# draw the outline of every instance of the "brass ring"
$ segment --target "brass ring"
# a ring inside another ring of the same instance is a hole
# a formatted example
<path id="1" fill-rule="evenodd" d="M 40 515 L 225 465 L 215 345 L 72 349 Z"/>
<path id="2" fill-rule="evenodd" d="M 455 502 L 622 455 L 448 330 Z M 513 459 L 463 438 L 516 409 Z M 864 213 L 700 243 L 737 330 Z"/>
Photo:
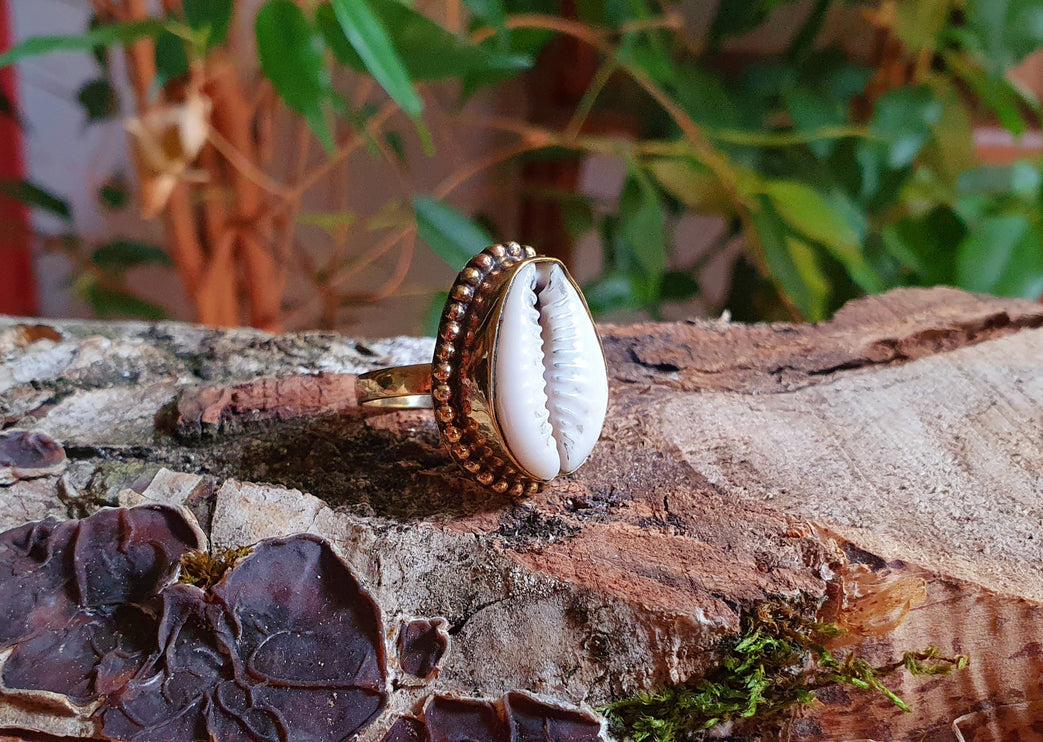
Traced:
<path id="1" fill-rule="evenodd" d="M 607 372 L 602 344 L 581 291 L 559 260 L 538 256 L 533 248 L 513 242 L 491 246 L 472 258 L 456 278 L 443 309 L 432 363 L 381 369 L 360 375 L 355 382 L 359 404 L 390 409 L 433 407 L 441 439 L 454 460 L 479 484 L 516 496 L 535 493 L 543 483 L 575 470 L 589 456 L 603 425 L 608 399 Z"/>

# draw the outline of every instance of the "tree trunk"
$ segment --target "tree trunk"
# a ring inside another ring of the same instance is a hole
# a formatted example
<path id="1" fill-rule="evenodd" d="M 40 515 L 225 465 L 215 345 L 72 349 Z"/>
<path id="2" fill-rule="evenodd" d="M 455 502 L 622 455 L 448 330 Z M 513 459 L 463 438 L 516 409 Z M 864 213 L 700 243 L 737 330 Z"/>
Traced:
<path id="1" fill-rule="evenodd" d="M 429 361 L 431 340 L 359 341 L 324 332 L 276 336 L 248 330 L 214 330 L 179 324 L 46 322 L 0 318 L 0 424 L 45 432 L 63 444 L 69 460 L 64 474 L 19 479 L 0 489 L 0 531 L 48 515 L 79 516 L 105 505 L 155 501 L 189 506 L 217 550 L 305 531 L 329 539 L 379 605 L 386 626 L 417 616 L 446 618 L 451 642 L 438 677 L 422 687 L 395 687 L 388 710 L 362 737 L 378 741 L 394 718 L 433 693 L 491 697 L 519 689 L 591 706 L 699 677 L 720 662 L 722 641 L 737 634 L 744 614 L 769 601 L 814 606 L 852 631 L 861 655 L 876 666 L 900 659 L 903 651 L 933 645 L 944 655 L 970 655 L 970 666 L 947 677 L 892 676 L 883 680 L 913 707 L 905 713 L 883 696 L 845 686 L 824 689 L 811 707 L 771 722 L 734 727 L 734 739 L 853 740 L 1028 740 L 1043 737 L 1043 433 L 1043 306 L 940 289 L 898 291 L 849 303 L 831 321 L 814 325 L 739 325 L 723 321 L 602 327 L 613 394 L 602 440 L 583 469 L 527 500 L 513 501 L 463 481 L 440 446 L 430 412 L 364 413 L 354 403 L 353 375 L 380 366 Z M 1 694 L 0 727 L 74 736 L 96 733 L 89 724 L 25 707 L 14 694 Z"/>

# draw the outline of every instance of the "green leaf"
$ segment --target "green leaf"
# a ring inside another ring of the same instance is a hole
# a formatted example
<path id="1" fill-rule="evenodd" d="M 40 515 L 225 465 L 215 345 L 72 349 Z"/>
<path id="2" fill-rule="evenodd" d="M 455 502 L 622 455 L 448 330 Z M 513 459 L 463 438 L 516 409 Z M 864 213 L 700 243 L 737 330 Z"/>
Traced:
<path id="1" fill-rule="evenodd" d="M 796 128 L 800 130 L 808 131 L 830 126 L 843 125 L 847 120 L 846 111 L 840 110 L 840 106 L 830 106 L 815 92 L 803 87 L 799 87 L 783 93 L 783 100 Z M 827 157 L 833 148 L 833 142 L 825 139 L 809 143 L 809 147 L 820 157 Z"/>
<path id="2" fill-rule="evenodd" d="M 86 83 L 80 89 L 77 95 L 77 100 L 85 110 L 88 124 L 110 118 L 118 112 L 118 103 L 115 92 L 108 80 L 104 79 L 98 79 Z"/>
<path id="3" fill-rule="evenodd" d="M 1038 101 L 1027 101 L 1025 97 L 1003 71 L 990 71 L 983 67 L 962 60 L 954 54 L 947 54 L 946 59 L 960 80 L 967 84 L 978 98 L 995 113 L 1003 127 L 1014 134 L 1021 135 L 1027 130 L 1027 124 L 1021 110 L 1022 104 L 1034 104 L 1038 108 Z"/>
<path id="4" fill-rule="evenodd" d="M 559 202 L 562 221 L 566 231 L 571 239 L 577 240 L 588 232 L 593 229 L 596 216 L 592 200 L 577 194 L 577 198 L 562 198 Z"/>
<path id="5" fill-rule="evenodd" d="M 722 0 L 719 4 L 709 32 L 711 45 L 718 44 L 726 37 L 743 35 L 755 29 L 766 21 L 774 10 L 782 6 L 795 2 L 797 0 Z"/>
<path id="6" fill-rule="evenodd" d="M 35 184 L 26 180 L 20 181 L 0 181 L 0 193 L 22 203 L 45 211 L 68 221 L 72 220 L 72 214 L 69 204 L 64 200 Z"/>
<path id="7" fill-rule="evenodd" d="M 183 0 L 183 9 L 186 20 L 193 29 L 199 31 L 207 30 L 206 43 L 207 48 L 222 44 L 227 36 L 234 8 L 234 0 Z"/>
<path id="8" fill-rule="evenodd" d="M 931 134 L 931 127 L 938 123 L 944 111 L 944 105 L 928 86 L 901 87 L 883 95 L 877 102 L 869 123 L 869 132 L 889 145 L 887 165 L 893 169 L 910 165 Z"/>
<path id="9" fill-rule="evenodd" d="M 506 16 L 506 9 L 503 0 L 464 0 L 464 3 L 475 17 L 477 17 L 490 26 L 497 28 L 503 28 Z"/>
<path id="10" fill-rule="evenodd" d="M 328 232 L 333 232 L 345 229 L 354 224 L 357 218 L 355 212 L 345 211 L 335 211 L 333 212 L 308 212 L 299 214 L 296 221 L 301 224 L 319 227 Z"/>
<path id="11" fill-rule="evenodd" d="M 424 325 L 424 336 L 429 337 L 433 337 L 437 336 L 438 330 L 443 312 L 449 296 L 448 291 L 438 291 L 433 295 L 428 308 L 425 314 Z"/>
<path id="12" fill-rule="evenodd" d="M 129 187 L 124 177 L 118 174 L 111 177 L 99 188 L 97 196 L 100 203 L 109 210 L 117 210 L 125 208 L 129 204 L 130 198 Z"/>
<path id="13" fill-rule="evenodd" d="M 92 281 L 83 289 L 84 297 L 96 315 L 102 318 L 117 317 L 127 317 L 152 321 L 157 321 L 165 318 L 166 314 L 162 308 L 124 291 L 104 286 Z"/>
<path id="14" fill-rule="evenodd" d="M 683 271 L 671 271 L 664 274 L 660 291 L 660 298 L 665 301 L 685 302 L 700 294 L 699 284 L 691 273 Z"/>
<path id="15" fill-rule="evenodd" d="M 859 236 L 847 218 L 825 197 L 811 187 L 795 181 L 772 180 L 764 183 L 764 192 L 771 200 L 775 210 L 784 222 L 797 232 L 824 247 L 838 260 L 842 263 L 851 277 L 860 287 L 869 292 L 879 291 L 882 287 L 878 276 L 871 270 L 862 253 Z"/>
<path id="16" fill-rule="evenodd" d="M 492 236 L 472 220 L 447 205 L 426 196 L 415 196 L 412 200 L 413 210 L 420 238 L 441 258 L 452 268 L 459 270 L 477 253 L 494 242 Z"/>
<path id="17" fill-rule="evenodd" d="M 669 52 L 664 45 L 655 42 L 659 40 L 646 35 L 627 34 L 617 56 L 617 61 L 625 67 L 639 69 L 658 83 L 671 87 L 675 86 L 677 82 L 677 66 Z"/>
<path id="18" fill-rule="evenodd" d="M 482 42 L 479 46 L 505 54 L 522 55 L 534 60 L 549 41 L 555 36 L 554 32 L 542 29 L 520 28 L 510 30 L 504 29 Z M 561 11 L 561 0 L 510 0 L 505 6 L 511 15 L 539 14 L 544 15 L 558 15 Z M 501 71 L 472 72 L 464 76 L 461 91 L 461 98 L 465 101 L 479 88 L 502 81 L 514 74 Z"/>
<path id="19" fill-rule="evenodd" d="M 975 151 L 971 111 L 958 95 L 950 93 L 944 97 L 945 111 L 939 122 L 934 127 L 934 135 L 923 151 L 921 161 L 938 175 L 946 185 L 950 186 L 955 183 L 960 174 L 974 167 L 978 161 Z"/>
<path id="20" fill-rule="evenodd" d="M 302 11 L 292 0 L 268 0 L 258 13 L 255 22 L 255 31 L 262 72 L 272 83 L 278 93 L 288 106 L 305 117 L 314 133 L 328 150 L 333 150 L 333 137 L 322 106 L 333 96 L 330 76 L 323 57 L 324 48 L 322 40 Z"/>
<path id="21" fill-rule="evenodd" d="M 630 172 L 623 186 L 619 201 L 617 235 L 622 250 L 639 265 L 647 277 L 657 285 L 665 271 L 667 254 L 665 210 L 655 187 L 643 173 L 635 167 L 631 167 Z"/>
<path id="22" fill-rule="evenodd" d="M 109 70 L 109 58 L 108 49 L 104 46 L 99 46 L 91 49 L 91 52 L 95 59 L 99 67 L 102 71 L 107 73 Z M 88 26 L 88 30 L 93 30 L 104 25 L 96 13 L 92 13 Z"/>
<path id="23" fill-rule="evenodd" d="M 611 272 L 588 284 L 583 287 L 584 296 L 592 314 L 596 316 L 601 316 L 611 312 L 637 308 L 649 303 L 647 287 L 641 277 L 632 273 Z"/>
<path id="24" fill-rule="evenodd" d="M 896 15 L 893 28 L 902 43 L 912 51 L 935 48 L 937 37 L 945 27 L 954 4 L 954 0 L 917 0 L 913 2 L 901 2 L 896 4 Z"/>
<path id="25" fill-rule="evenodd" d="M 404 141 L 400 132 L 393 130 L 389 130 L 384 132 L 384 142 L 392 152 L 401 167 L 408 167 L 406 148 Z"/>
<path id="26" fill-rule="evenodd" d="M 24 58 L 56 51 L 86 51 L 119 43 L 127 43 L 143 37 L 156 37 L 164 30 L 164 23 L 155 19 L 144 20 L 98 26 L 81 34 L 64 36 L 43 36 L 31 37 L 12 47 L 0 55 L 0 67 L 7 66 Z"/>
<path id="27" fill-rule="evenodd" d="M 921 285 L 950 285 L 956 282 L 954 258 L 956 249 L 967 234 L 967 227 L 950 207 L 938 205 L 920 219 L 906 217 L 882 230 L 882 243 L 885 250 L 903 266 L 917 277 Z"/>
<path id="28" fill-rule="evenodd" d="M 394 0 L 370 0 L 389 32 L 410 76 L 415 80 L 429 80 L 461 77 L 470 74 L 495 73 L 514 73 L 530 68 L 534 60 L 527 55 L 494 51 L 489 47 L 475 45 L 448 32 L 425 16 Z"/>
<path id="29" fill-rule="evenodd" d="M 958 246 L 956 260 L 957 285 L 967 290 L 1036 299 L 1043 293 L 1043 244 L 1027 219 L 1019 215 L 1006 215 L 989 218 L 975 225 Z"/>
<path id="30" fill-rule="evenodd" d="M 423 105 L 414 87 L 404 64 L 381 21 L 373 11 L 368 0 L 332 0 L 332 7 L 341 28 L 351 45 L 361 58 L 370 73 L 396 103 L 411 117 L 416 118 L 422 113 Z"/>
<path id="31" fill-rule="evenodd" d="M 826 317 L 829 294 L 829 282 L 818 263 L 814 250 L 798 237 L 786 233 L 785 226 L 767 198 L 762 196 L 760 200 L 760 209 L 751 216 L 773 280 L 807 320 L 817 321 Z"/>
<path id="32" fill-rule="evenodd" d="M 678 67 L 676 94 L 677 103 L 698 123 L 712 129 L 737 128 L 743 124 L 743 116 L 739 106 L 742 102 L 738 86 L 728 86 L 718 77 L 690 63 Z"/>
<path id="33" fill-rule="evenodd" d="M 365 71 L 365 63 L 348 40 L 341 27 L 330 2 L 323 2 L 315 10 L 315 22 L 327 45 L 333 53 L 334 57 L 340 64 L 347 65 L 358 71 Z"/>
<path id="34" fill-rule="evenodd" d="M 118 239 L 101 245 L 94 250 L 91 256 L 91 262 L 100 269 L 112 272 L 121 272 L 128 269 L 144 265 L 159 265 L 172 268 L 173 263 L 167 253 L 160 247 L 131 240 Z"/>
<path id="35" fill-rule="evenodd" d="M 525 55 L 498 52 L 486 47 L 473 44 L 450 33 L 422 14 L 395 0 L 367 0 L 376 17 L 385 29 L 401 60 L 407 75 L 414 81 L 462 77 L 474 73 L 516 72 L 531 67 L 532 59 Z M 360 71 L 368 69 L 338 23 L 330 5 L 325 3 L 317 9 L 316 19 L 321 31 L 340 62 Z"/>
<path id="36" fill-rule="evenodd" d="M 655 158 L 644 163 L 665 192 L 669 194 L 689 208 L 703 213 L 730 214 L 733 208 L 730 198 L 711 171 L 698 161 L 688 158 Z"/>
<path id="37" fill-rule="evenodd" d="M 974 36 L 980 59 L 995 73 L 1003 72 L 1043 45 L 1043 6 L 1036 0 L 968 0 L 964 11 L 968 28 Z"/>
<path id="38" fill-rule="evenodd" d="M 155 41 L 155 59 L 157 74 L 157 84 L 161 87 L 171 80 L 184 76 L 189 72 L 189 61 L 185 46 L 185 40 L 172 32 L 168 31 L 163 33 Z"/>
<path id="39" fill-rule="evenodd" d="M 1002 197 L 1009 194 L 1031 199 L 1043 184 L 1043 174 L 1036 163 L 1028 161 L 1017 161 L 1008 165 L 982 165 L 961 174 L 957 181 L 957 192 L 961 195 L 987 195 L 995 197 Z"/>

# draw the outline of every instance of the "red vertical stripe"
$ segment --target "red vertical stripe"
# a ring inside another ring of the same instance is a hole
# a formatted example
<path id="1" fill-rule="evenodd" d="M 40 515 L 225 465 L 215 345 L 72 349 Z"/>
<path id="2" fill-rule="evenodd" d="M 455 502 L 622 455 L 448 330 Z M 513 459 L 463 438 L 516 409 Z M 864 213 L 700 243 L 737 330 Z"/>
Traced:
<path id="1" fill-rule="evenodd" d="M 31 249 L 31 237 L 27 207 L 8 198 L 0 198 L 0 314 L 31 315 L 37 312 L 37 293 L 32 270 Z M 22 133 L 17 123 L 5 116 L 0 115 L 0 180 L 19 180 L 25 177 L 22 149 Z M 17 85 L 14 68 L 9 66 L 0 70 L 0 90 L 17 109 Z M 9 48 L 12 42 L 7 0 L 0 0 L 0 51 Z"/>

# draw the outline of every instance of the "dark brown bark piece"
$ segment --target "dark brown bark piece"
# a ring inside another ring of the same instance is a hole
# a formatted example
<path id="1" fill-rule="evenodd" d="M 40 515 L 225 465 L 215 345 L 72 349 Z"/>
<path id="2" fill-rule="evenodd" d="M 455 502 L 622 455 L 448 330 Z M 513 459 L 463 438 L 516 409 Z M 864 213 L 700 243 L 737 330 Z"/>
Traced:
<path id="1" fill-rule="evenodd" d="M 473 699 L 459 699 L 440 696 L 433 696 L 424 710 L 424 721 L 427 729 L 429 742 L 511 742 L 509 728 L 493 702 Z"/>
<path id="2" fill-rule="evenodd" d="M 446 632 L 446 621 L 442 619 L 417 619 L 406 622 L 401 626 L 397 642 L 399 664 L 403 671 L 416 677 L 427 679 L 435 675 L 438 665 L 449 644 L 449 638 Z"/>
<path id="3" fill-rule="evenodd" d="M 554 706 L 535 699 L 525 694 L 516 692 L 507 694 L 503 700 L 509 724 L 511 742 L 599 742 L 601 738 L 601 723 L 593 715 L 576 710 Z"/>
<path id="4" fill-rule="evenodd" d="M 235 629 L 238 651 L 249 674 L 275 686 L 325 687 L 331 689 L 361 689 L 382 695 L 385 677 L 385 662 L 379 609 L 324 540 L 304 534 L 290 539 L 270 541 L 260 544 L 213 589 L 214 596 L 223 604 Z"/>
<path id="5" fill-rule="evenodd" d="M 64 556 L 77 531 L 74 524 L 49 519 L 35 523 L 28 523 L 0 534 L 0 648 L 5 648 L 21 638 L 46 628 L 58 621 L 68 619 L 74 611 L 73 597 L 67 587 L 73 579 Z"/>
<path id="6" fill-rule="evenodd" d="M 495 702 L 476 699 L 463 699 L 437 695 L 430 699 L 425 709 L 423 724 L 407 718 L 397 720 L 382 742 L 411 742 L 414 738 L 434 742 L 603 742 L 601 721 L 591 713 L 560 705 L 552 705 L 525 693 L 510 692 Z"/>
<path id="7" fill-rule="evenodd" d="M 0 484 L 6 484 L 18 479 L 37 477 L 59 472 L 66 464 L 66 455 L 62 445 L 44 433 L 19 430 L 0 432 Z"/>
<path id="8" fill-rule="evenodd" d="M 28 470 L 49 468 L 65 460 L 65 451 L 59 443 L 43 433 L 27 431 L 8 431 L 0 434 L 0 466 L 13 467 Z"/>
<path id="9" fill-rule="evenodd" d="M 80 522 L 30 524 L 0 534 L 0 638 L 11 652 L 2 669 L 3 684 L 9 688 L 60 693 L 79 705 L 88 704 L 121 685 L 146 661 L 149 651 L 154 649 L 155 614 L 143 605 L 171 578 L 179 558 L 185 551 L 203 546 L 198 536 L 173 509 L 149 505 L 131 510 L 105 509 Z"/>
<path id="10" fill-rule="evenodd" d="M 426 742 L 427 738 L 426 728 L 423 723 L 418 719 L 410 717 L 399 717 L 391 726 L 382 738 L 380 742 Z"/>
<path id="11" fill-rule="evenodd" d="M 386 703 L 383 633 L 378 608 L 325 541 L 309 535 L 260 543 L 209 592 L 187 584 L 170 584 L 181 555 L 204 544 L 180 510 L 152 505 L 129 509 L 105 509 L 82 521 L 32 523 L 0 534 L 0 648 L 11 650 L 2 668 L 3 685 L 10 690 L 57 692 L 79 707 L 101 700 L 97 715 L 106 736 L 136 742 L 178 742 L 205 738 L 226 742 L 308 740 L 314 742 L 349 740 L 372 721 Z"/>
<path id="12" fill-rule="evenodd" d="M 157 506 L 147 506 L 133 509 L 105 509 L 80 522 L 72 559 L 79 605 L 87 608 L 140 603 L 158 592 L 170 578 L 182 555 L 189 550 L 197 550 L 204 547 L 197 534 L 178 510 Z"/>
<path id="13" fill-rule="evenodd" d="M 198 734 L 222 742 L 303 740 L 336 742 L 352 738 L 373 720 L 386 703 L 384 654 L 379 614 L 375 605 L 326 543 L 315 537 L 303 536 L 260 543 L 208 593 L 189 585 L 175 585 L 164 590 L 159 652 L 150 666 L 105 704 L 103 711 L 105 733 L 130 740 L 190 740 Z"/>

